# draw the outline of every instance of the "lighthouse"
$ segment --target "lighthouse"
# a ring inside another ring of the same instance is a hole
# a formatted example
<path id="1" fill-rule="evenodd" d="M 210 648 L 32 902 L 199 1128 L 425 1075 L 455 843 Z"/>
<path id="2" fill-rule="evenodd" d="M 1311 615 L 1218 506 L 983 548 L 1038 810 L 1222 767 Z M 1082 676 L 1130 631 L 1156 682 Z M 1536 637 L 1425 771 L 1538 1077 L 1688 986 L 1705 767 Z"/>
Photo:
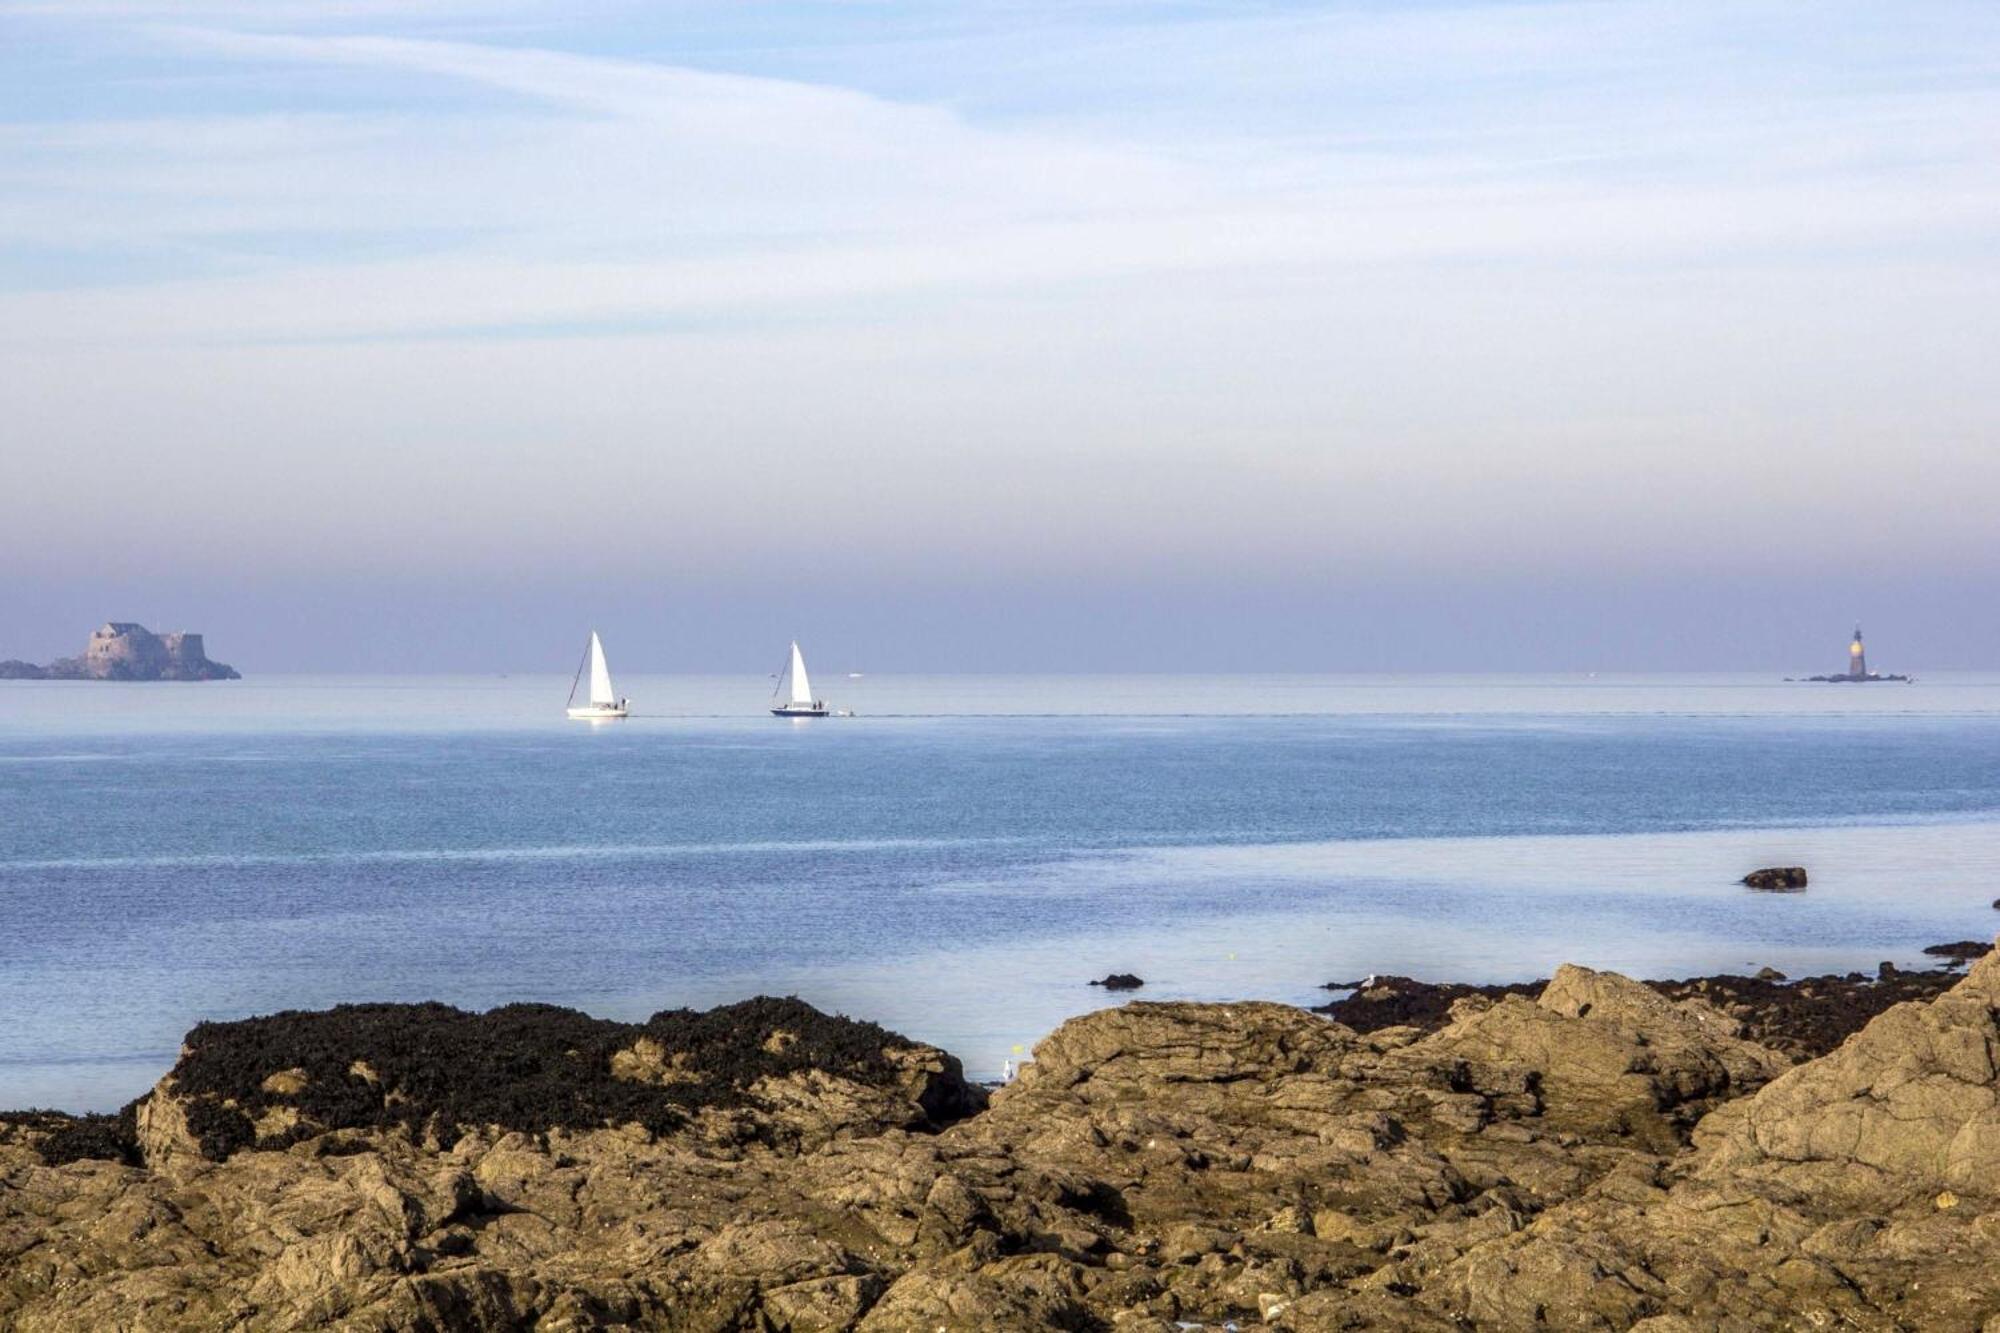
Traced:
<path id="1" fill-rule="evenodd" d="M 1847 669 L 1841 673 L 1806 677 L 1807 681 L 1832 683 L 1849 682 L 1874 683 L 1910 683 L 1914 678 L 1900 674 L 1876 674 L 1869 671 L 1866 658 L 1862 631 L 1858 623 L 1849 646 L 1849 661 Z"/>

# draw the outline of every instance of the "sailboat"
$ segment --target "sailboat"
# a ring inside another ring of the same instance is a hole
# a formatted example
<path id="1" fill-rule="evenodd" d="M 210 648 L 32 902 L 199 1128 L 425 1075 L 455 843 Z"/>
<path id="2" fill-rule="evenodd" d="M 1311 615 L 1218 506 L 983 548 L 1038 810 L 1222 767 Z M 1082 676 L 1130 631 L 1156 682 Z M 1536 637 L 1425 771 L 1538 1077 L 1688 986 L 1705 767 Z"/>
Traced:
<path id="1" fill-rule="evenodd" d="M 800 648 L 795 639 L 791 644 L 789 660 L 773 693 L 773 705 L 770 710 L 774 715 L 788 717 L 819 717 L 829 715 L 825 702 L 814 698 Z"/>
<path id="2" fill-rule="evenodd" d="M 568 717 L 575 719 L 598 719 L 623 718 L 628 715 L 629 700 L 615 695 L 601 641 L 596 631 L 592 631 L 583 660 L 580 664 L 573 682 L 566 710 Z M 589 692 L 587 705 L 576 705 L 576 696 L 587 668 L 589 675 Z"/>

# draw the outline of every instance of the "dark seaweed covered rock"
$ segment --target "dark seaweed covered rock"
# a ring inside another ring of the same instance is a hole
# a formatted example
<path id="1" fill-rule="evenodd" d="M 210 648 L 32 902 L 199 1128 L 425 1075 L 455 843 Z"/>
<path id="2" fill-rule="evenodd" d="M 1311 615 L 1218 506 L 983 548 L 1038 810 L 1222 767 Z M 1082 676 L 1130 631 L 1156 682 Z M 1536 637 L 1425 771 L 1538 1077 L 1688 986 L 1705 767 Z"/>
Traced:
<path id="1" fill-rule="evenodd" d="M 1922 951 L 1927 955 L 1946 959 L 1956 965 L 1976 960 L 1991 952 L 1994 946 L 1991 942 L 1976 940 L 1963 940 L 1929 946 Z"/>
<path id="2" fill-rule="evenodd" d="M 1494 1001 L 1511 994 L 1531 1000 L 1538 998 L 1548 982 L 1544 980 L 1504 985 L 1478 985 L 1422 982 L 1405 976 L 1385 975 L 1369 977 L 1348 996 L 1312 1010 L 1329 1016 L 1360 1033 L 1369 1033 L 1392 1027 L 1408 1026 L 1431 1032 L 1445 1026 L 1454 1002 L 1472 996 Z"/>
<path id="3" fill-rule="evenodd" d="M 1093 980 L 1088 984 L 1110 990 L 1131 990 L 1141 988 L 1144 984 L 1143 979 L 1131 973 L 1112 973 L 1099 980 Z"/>
<path id="4" fill-rule="evenodd" d="M 1672 999 L 1700 999 L 1741 1021 L 1745 1036 L 1800 1060 L 1828 1054 L 1886 1010 L 1904 1001 L 1928 1001 L 1951 987 L 1958 978 L 1946 971 L 1908 972 L 1893 969 L 1873 979 L 1860 974 L 1814 976 L 1786 983 L 1762 978 L 1723 975 L 1646 983 Z"/>
<path id="5" fill-rule="evenodd" d="M 981 1095 L 964 1080 L 957 1060 L 870 1023 L 826 1015 L 799 1000 L 764 997 L 707 1011 L 664 1011 L 642 1024 L 618 1023 L 556 1006 L 519 1004 L 476 1014 L 441 1004 L 365 1004 L 198 1025 L 189 1035 L 181 1059 L 138 1115 L 148 1159 L 192 1144 L 206 1160 L 219 1161 L 249 1147 L 277 1148 L 334 1131 L 398 1130 L 447 1146 L 466 1128 L 485 1127 L 535 1134 L 636 1124 L 653 1135 L 671 1134 L 705 1112 L 752 1112 L 734 1131 L 738 1138 L 774 1142 L 833 1135 L 857 1126 L 932 1129 L 978 1110 Z M 773 1094 L 779 1084 L 812 1082 L 815 1095 Z M 777 1102 L 782 1113 L 758 1117 Z"/>
<path id="6" fill-rule="evenodd" d="M 1742 877 L 1741 883 L 1754 889 L 1771 892 L 1791 892 L 1804 890 L 1808 884 L 1807 871 L 1803 866 L 1761 868 Z"/>
<path id="7" fill-rule="evenodd" d="M 83 1160 L 107 1160 L 137 1165 L 138 1155 L 131 1106 L 115 1115 L 90 1115 L 74 1116 L 51 1111 L 0 1112 L 0 1130 L 10 1129 L 21 1133 L 31 1142 L 44 1165 L 57 1166 Z"/>
<path id="8" fill-rule="evenodd" d="M 1720 975 L 1644 983 L 1672 1000 L 1700 1000 L 1741 1022 L 1744 1036 L 1800 1060 L 1830 1052 L 1875 1017 L 1899 1002 L 1933 999 L 1957 980 L 1950 972 L 1908 972 L 1891 969 L 1874 978 L 1859 973 L 1811 977 L 1788 982 L 1782 977 Z M 1446 1026 L 1454 1003 L 1470 996 L 1494 1001 L 1510 994 L 1533 1000 L 1542 994 L 1547 981 L 1478 986 L 1453 983 L 1429 983 L 1396 976 L 1379 976 L 1352 995 L 1315 1009 L 1364 1034 L 1402 1025 L 1430 1033 Z"/>

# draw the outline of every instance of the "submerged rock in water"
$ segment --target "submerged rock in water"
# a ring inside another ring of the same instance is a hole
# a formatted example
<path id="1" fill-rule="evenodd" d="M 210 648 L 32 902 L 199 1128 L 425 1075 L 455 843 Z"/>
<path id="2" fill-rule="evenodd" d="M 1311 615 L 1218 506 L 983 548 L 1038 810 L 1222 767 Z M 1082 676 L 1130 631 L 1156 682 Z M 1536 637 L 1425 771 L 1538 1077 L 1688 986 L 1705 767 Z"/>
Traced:
<path id="1" fill-rule="evenodd" d="M 1751 888 L 1766 891 L 1783 892 L 1804 890 L 1808 884 L 1807 870 L 1803 867 L 1794 866 L 1790 867 L 1774 867 L 1755 870 L 1744 876 L 1740 882 Z"/>
<path id="2" fill-rule="evenodd" d="M 1279 1330 L 1977 1328 L 2000 1308 L 2000 958 L 1987 957 L 1952 989 L 1887 1007 L 1830 1054 L 1794 1066 L 1802 1029 L 1757 1007 L 1823 1004 L 1847 1022 L 1863 994 L 1951 984 L 1940 972 L 1885 981 L 1721 979 L 1648 984 L 1572 966 L 1531 988 L 1455 994 L 1429 1030 L 1392 1024 L 1367 1032 L 1286 1005 L 1131 1002 L 1069 1021 L 1037 1046 L 1034 1061 L 979 1114 L 943 1053 L 781 1000 L 625 1026 L 525 1005 L 487 1015 L 385 1005 L 198 1028 L 181 1063 L 134 1114 L 140 1162 L 50 1149 L 117 1130 L 40 1113 L 0 1118 L 0 1328 L 355 1328 L 383 1333 L 613 1327 L 654 1330 L 1143 1330 L 1259 1324 Z M 229 1150 L 212 1161 L 201 1136 L 221 1132 Z"/>
<path id="3" fill-rule="evenodd" d="M 1993 949 L 1993 943 L 1977 940 L 1965 940 L 1928 946 L 1923 951 L 1926 955 L 1948 959 L 1954 964 L 1962 964 L 1983 957 Z"/>
<path id="4" fill-rule="evenodd" d="M 1093 980 L 1089 984 L 1093 986 L 1100 986 L 1108 990 L 1128 990 L 1141 988 L 1145 984 L 1140 977 L 1129 973 L 1112 973 L 1100 980 Z"/>

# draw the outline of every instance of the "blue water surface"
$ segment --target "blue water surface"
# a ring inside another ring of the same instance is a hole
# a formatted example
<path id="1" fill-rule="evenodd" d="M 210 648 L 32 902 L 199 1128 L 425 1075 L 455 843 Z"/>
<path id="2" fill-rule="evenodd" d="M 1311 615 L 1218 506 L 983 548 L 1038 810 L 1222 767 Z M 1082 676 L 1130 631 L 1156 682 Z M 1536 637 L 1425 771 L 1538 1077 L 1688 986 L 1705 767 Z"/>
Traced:
<path id="1" fill-rule="evenodd" d="M 37 684 L 0 686 L 0 1093 L 0 1105 L 113 1106 L 149 1086 L 193 1021 L 356 999 L 549 1000 L 620 1018 L 768 992 L 798 994 L 943 1044 L 984 1074 L 1063 1018 L 1104 999 L 1080 983 L 1109 969 L 1142 971 L 1152 996 L 1314 998 L 1317 982 L 1379 970 L 1480 979 L 1543 974 L 1563 958 L 1668 974 L 1754 962 L 1847 968 L 1992 928 L 2000 875 L 2000 681 L 1968 676 L 1904 687 L 1807 687 L 1748 680 L 1162 678 L 876 679 L 845 683 L 856 717 L 787 722 L 764 715 L 756 682 L 662 678 L 630 681 L 640 715 L 609 726 L 566 722 L 556 680 L 290 680 L 195 686 Z M 1793 898 L 1751 894 L 1730 882 L 1763 855 L 1813 859 L 1815 888 Z"/>

